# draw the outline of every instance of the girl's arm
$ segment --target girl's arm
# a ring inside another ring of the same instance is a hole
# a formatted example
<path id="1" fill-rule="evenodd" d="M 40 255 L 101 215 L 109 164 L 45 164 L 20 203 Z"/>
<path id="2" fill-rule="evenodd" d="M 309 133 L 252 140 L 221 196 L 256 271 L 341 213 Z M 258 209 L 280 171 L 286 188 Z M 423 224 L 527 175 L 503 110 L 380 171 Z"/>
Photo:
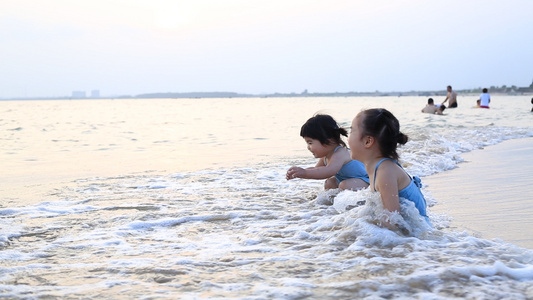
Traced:
<path id="1" fill-rule="evenodd" d="M 400 211 L 399 195 L 398 180 L 398 176 L 402 175 L 398 171 L 399 168 L 392 162 L 384 161 L 380 167 L 377 173 L 375 190 L 380 192 L 380 193 L 384 208 L 391 212 Z"/>
<path id="2" fill-rule="evenodd" d="M 324 160 L 325 159 L 321 158 L 314 167 L 307 168 L 305 169 L 300 167 L 294 166 L 290 167 L 287 172 L 286 175 L 286 179 L 288 180 L 296 178 L 307 178 L 306 173 L 307 175 L 307 171 L 313 169 L 324 166 L 325 165 Z"/>
<path id="3" fill-rule="evenodd" d="M 338 151 L 333 154 L 327 165 L 326 166 L 324 162 L 324 158 L 321 158 L 315 167 L 311 167 L 305 169 L 297 167 L 292 167 L 288 170 L 287 175 L 287 179 L 299 178 L 308 179 L 325 179 L 335 175 L 343 166 L 345 160 L 343 159 L 341 151 Z"/>
<path id="4" fill-rule="evenodd" d="M 390 212 L 399 212 L 400 209 L 397 180 L 386 168 L 380 169 L 385 166 L 381 166 L 376 179 L 376 183 L 375 189 L 380 192 L 381 197 L 384 209 Z M 383 226 L 390 229 L 394 229 L 397 227 L 395 225 L 391 224 L 389 219 L 385 215 L 381 220 Z"/>

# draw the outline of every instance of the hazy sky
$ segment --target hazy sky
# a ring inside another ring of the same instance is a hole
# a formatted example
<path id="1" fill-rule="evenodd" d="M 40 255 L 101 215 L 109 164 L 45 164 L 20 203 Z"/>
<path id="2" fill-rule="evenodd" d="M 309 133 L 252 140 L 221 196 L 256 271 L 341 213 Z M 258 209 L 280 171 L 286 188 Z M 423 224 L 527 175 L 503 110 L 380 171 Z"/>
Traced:
<path id="1" fill-rule="evenodd" d="M 224 91 L 257 94 L 279 92 L 318 92 L 442 90 L 449 84 L 458 89 L 507 85 L 529 86 L 533 80 L 533 0 L 351 0 L 185 0 L 0 0 L 0 98 L 42 96 L 47 97 L 68 96 L 75 90 L 88 91 L 98 88 L 103 96 L 128 95 L 156 92 L 195 92 Z"/>

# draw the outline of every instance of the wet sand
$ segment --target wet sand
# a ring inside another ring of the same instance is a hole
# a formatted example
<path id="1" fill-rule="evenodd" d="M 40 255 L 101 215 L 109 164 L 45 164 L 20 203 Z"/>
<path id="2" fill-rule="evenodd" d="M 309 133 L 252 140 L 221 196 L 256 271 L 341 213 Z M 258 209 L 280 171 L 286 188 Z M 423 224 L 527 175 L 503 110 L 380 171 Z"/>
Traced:
<path id="1" fill-rule="evenodd" d="M 422 180 L 438 203 L 429 209 L 435 213 L 447 213 L 451 218 L 450 229 L 457 230 L 465 230 L 471 234 L 488 239 L 496 238 L 523 247 L 533 249 L 533 163 L 531 162 L 533 150 L 533 137 L 524 139 L 510 140 L 462 155 L 465 161 L 452 170 L 427 177 Z"/>

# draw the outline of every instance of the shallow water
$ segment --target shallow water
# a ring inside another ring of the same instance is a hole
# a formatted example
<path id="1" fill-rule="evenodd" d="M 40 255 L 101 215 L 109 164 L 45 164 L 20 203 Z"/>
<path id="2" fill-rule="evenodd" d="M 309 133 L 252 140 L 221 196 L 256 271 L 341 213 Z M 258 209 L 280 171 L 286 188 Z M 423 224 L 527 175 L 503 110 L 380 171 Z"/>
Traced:
<path id="1" fill-rule="evenodd" d="M 413 207 L 405 206 L 400 217 L 404 231 L 395 232 L 377 226 L 383 212 L 378 196 L 368 191 L 322 192 L 322 181 L 304 180 L 285 181 L 284 174 L 289 165 L 313 165 L 315 161 L 298 135 L 300 126 L 317 111 L 330 113 L 345 127 L 362 108 L 385 107 L 394 113 L 411 139 L 400 151 L 403 165 L 412 174 L 422 178 L 456 168 L 463 160 L 464 153 L 506 140 L 533 136 L 529 97 L 495 97 L 491 110 L 467 108 L 468 99 L 465 95 L 458 109 L 446 111 L 445 117 L 420 114 L 427 99 L 423 97 L 246 99 L 177 99 L 66 101 L 0 101 L 0 158 L 2 162 L 0 220 L 0 297 L 189 298 L 297 299 L 302 298 L 405 298 L 528 299 L 533 298 L 533 251 L 499 240 L 489 240 L 452 228 L 453 216 L 429 211 L 434 230 L 425 227 Z M 425 186 L 423 191 L 431 206 L 439 203 Z M 524 226 L 532 227 L 529 218 L 523 218 Z"/>

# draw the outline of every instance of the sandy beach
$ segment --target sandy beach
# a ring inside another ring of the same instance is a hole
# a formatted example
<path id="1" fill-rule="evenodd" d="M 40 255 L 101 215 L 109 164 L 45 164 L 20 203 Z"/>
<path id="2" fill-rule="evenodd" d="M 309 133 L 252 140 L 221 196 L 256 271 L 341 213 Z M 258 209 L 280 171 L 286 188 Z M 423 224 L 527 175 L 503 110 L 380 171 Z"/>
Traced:
<path id="1" fill-rule="evenodd" d="M 423 180 L 428 186 L 431 193 L 439 202 L 430 209 L 435 213 L 445 213 L 452 218 L 450 226 L 452 230 L 465 230 L 474 235 L 488 239 L 498 238 L 504 241 L 528 248 L 533 249 L 533 227 L 528 221 L 533 214 L 533 192 L 531 188 L 531 181 L 533 177 L 533 164 L 529 162 L 533 148 L 533 138 L 525 138 L 505 141 L 499 144 L 470 152 L 462 155 L 465 161 L 452 170 L 427 177 Z"/>

